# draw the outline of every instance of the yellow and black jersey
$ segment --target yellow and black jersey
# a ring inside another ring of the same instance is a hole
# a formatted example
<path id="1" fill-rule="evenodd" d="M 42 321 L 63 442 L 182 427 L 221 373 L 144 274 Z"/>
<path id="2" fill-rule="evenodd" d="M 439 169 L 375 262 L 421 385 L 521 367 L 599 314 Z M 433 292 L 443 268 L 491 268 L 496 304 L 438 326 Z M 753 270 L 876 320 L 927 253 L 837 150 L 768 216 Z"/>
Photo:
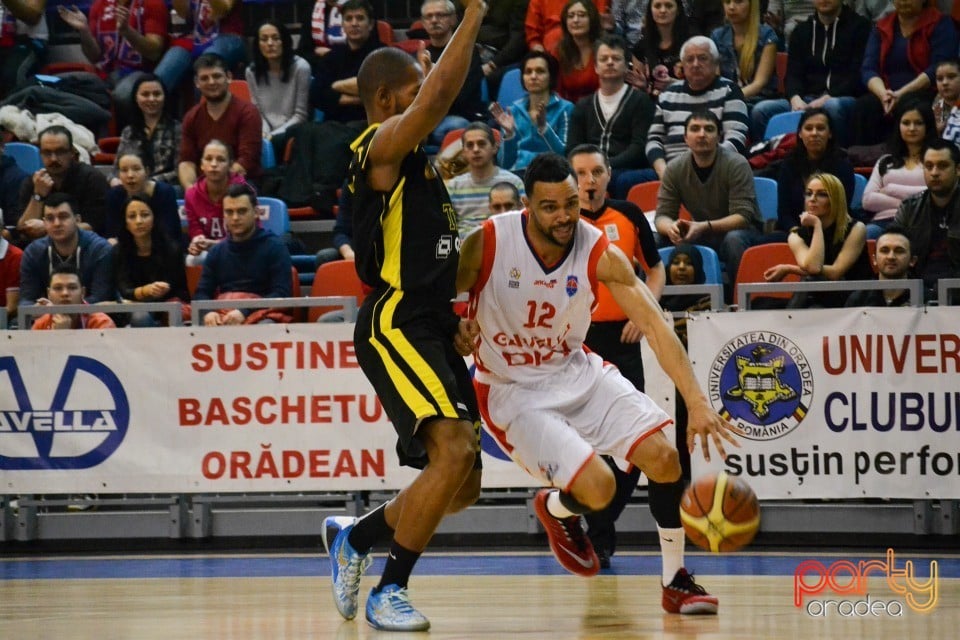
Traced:
<path id="1" fill-rule="evenodd" d="M 373 124 L 351 144 L 354 154 L 349 170 L 348 187 L 352 199 L 355 260 L 358 273 L 364 283 L 378 289 L 386 285 L 399 290 L 411 292 L 422 291 L 448 301 L 456 296 L 456 276 L 460 246 L 456 215 L 443 182 L 420 145 L 402 160 L 398 180 L 390 191 L 376 191 L 369 186 L 366 173 L 369 145 L 379 124 Z"/>

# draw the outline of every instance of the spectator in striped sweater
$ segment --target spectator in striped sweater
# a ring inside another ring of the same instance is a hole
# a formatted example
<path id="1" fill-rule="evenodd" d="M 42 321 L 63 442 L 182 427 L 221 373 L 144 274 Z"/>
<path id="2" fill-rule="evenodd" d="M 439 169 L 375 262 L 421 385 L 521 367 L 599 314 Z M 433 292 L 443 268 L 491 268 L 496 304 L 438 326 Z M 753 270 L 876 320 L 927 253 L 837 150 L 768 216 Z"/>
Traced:
<path id="1" fill-rule="evenodd" d="M 721 122 L 721 137 L 720 146 L 741 154 L 745 151 L 748 131 L 747 107 L 741 90 L 735 83 L 719 75 L 719 53 L 715 43 L 706 36 L 694 36 L 685 42 L 681 50 L 681 61 L 684 71 L 684 79 L 669 86 L 660 95 L 646 146 L 646 157 L 658 176 L 662 178 L 667 162 L 679 156 L 689 149 L 684 141 L 684 124 L 693 111 L 707 109 L 714 113 Z"/>

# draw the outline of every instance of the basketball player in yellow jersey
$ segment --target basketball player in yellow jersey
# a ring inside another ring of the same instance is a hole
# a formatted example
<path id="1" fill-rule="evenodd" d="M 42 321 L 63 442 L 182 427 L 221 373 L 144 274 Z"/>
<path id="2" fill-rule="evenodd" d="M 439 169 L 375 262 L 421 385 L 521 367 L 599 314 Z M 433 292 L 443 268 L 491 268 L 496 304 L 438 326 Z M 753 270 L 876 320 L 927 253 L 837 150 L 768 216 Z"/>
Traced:
<path id="1" fill-rule="evenodd" d="M 370 126 L 353 144 L 354 153 L 347 184 L 353 207 L 356 263 L 360 279 L 375 290 L 367 296 L 358 315 L 354 339 L 358 362 L 374 388 L 396 430 L 401 463 L 422 469 L 418 477 L 392 500 L 360 519 L 329 517 L 324 524 L 324 543 L 330 555 L 334 597 L 339 613 L 349 620 L 356 615 L 360 577 L 371 561 L 369 551 L 376 542 L 393 536 L 382 578 L 366 601 L 366 619 L 374 628 L 392 631 L 421 631 L 429 628 L 429 620 L 411 605 L 407 592 L 408 577 L 444 515 L 467 507 L 477 499 L 480 487 L 479 416 L 471 383 L 463 358 L 453 347 L 459 320 L 452 310 L 460 243 L 456 217 L 443 183 L 420 144 L 447 114 L 467 75 L 477 34 L 487 6 L 482 0 L 466 0 L 464 19 L 434 66 L 422 50 L 418 61 L 397 48 L 383 48 L 368 55 L 358 73 L 358 89 Z M 452 2 L 443 5 L 453 13 Z"/>

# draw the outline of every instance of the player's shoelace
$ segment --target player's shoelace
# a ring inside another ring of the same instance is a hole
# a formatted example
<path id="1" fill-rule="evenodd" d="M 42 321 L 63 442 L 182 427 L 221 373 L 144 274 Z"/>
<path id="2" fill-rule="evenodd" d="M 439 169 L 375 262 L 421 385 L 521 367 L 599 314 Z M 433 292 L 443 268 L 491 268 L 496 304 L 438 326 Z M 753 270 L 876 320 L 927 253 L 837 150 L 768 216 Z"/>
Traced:
<path id="1" fill-rule="evenodd" d="M 697 595 L 709 595 L 705 589 L 695 582 L 693 574 L 682 569 L 675 578 L 670 587 Z"/>

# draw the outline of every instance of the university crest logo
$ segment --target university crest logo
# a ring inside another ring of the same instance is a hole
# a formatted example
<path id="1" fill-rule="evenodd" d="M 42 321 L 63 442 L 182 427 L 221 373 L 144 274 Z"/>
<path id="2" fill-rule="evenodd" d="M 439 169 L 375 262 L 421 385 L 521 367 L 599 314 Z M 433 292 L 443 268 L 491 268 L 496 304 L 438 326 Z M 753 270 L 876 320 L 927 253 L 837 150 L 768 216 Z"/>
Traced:
<path id="1" fill-rule="evenodd" d="M 812 372 L 805 356 L 795 344 L 782 335 L 771 332 L 752 332 L 738 336 L 725 344 L 711 366 L 708 382 L 709 400 L 721 416 L 740 427 L 748 439 L 764 441 L 777 439 L 796 429 L 807 414 L 813 395 Z"/>

